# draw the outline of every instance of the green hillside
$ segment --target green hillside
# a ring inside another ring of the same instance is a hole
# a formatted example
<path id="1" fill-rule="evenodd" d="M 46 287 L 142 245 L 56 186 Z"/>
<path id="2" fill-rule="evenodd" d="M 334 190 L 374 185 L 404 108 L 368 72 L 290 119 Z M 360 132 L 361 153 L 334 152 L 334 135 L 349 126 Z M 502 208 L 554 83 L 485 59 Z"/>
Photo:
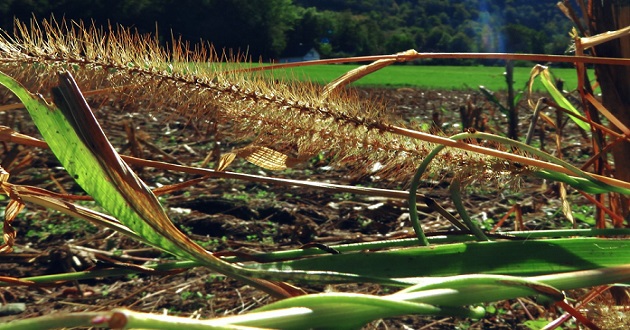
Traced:
<path id="1" fill-rule="evenodd" d="M 571 25 L 556 7 L 556 1 L 542 0 L 502 0 L 498 1 L 476 0 L 303 0 L 227 1 L 153 0 L 104 1 L 100 0 L 40 0 L 36 1 L 6 0 L 0 4 L 0 28 L 10 32 L 13 28 L 12 16 L 27 21 L 35 15 L 38 19 L 47 18 L 52 14 L 57 18 L 78 19 L 104 26 L 118 23 L 135 28 L 144 33 L 157 33 L 165 43 L 174 38 L 192 42 L 205 40 L 213 43 L 218 52 L 247 53 L 254 61 L 278 59 L 297 46 L 315 47 L 324 58 L 395 53 L 412 48 L 422 52 L 510 52 L 560 54 L 565 52 L 570 42 L 568 35 Z M 440 60 L 432 64 L 469 64 L 474 62 Z M 486 60 L 485 64 L 497 63 Z"/>

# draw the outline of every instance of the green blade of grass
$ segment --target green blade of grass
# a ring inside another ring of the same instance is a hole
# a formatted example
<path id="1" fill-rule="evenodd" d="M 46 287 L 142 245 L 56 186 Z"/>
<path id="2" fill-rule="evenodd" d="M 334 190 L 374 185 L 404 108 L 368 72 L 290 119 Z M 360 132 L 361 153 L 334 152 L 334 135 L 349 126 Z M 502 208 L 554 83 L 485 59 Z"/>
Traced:
<path id="1" fill-rule="evenodd" d="M 269 311 L 278 309 L 301 308 L 308 308 L 311 312 L 290 323 L 278 324 L 269 324 L 263 321 L 265 326 L 284 329 L 303 329 L 308 328 L 331 329 L 359 329 L 368 322 L 376 319 L 404 315 L 435 315 L 478 318 L 482 317 L 485 312 L 482 308 L 465 308 L 458 306 L 436 306 L 420 302 L 405 300 L 414 296 L 410 295 L 405 297 L 399 296 L 380 296 L 351 293 L 324 293 L 307 295 L 283 300 L 259 308 L 254 312 Z M 239 321 L 237 324 L 250 325 Z"/>
<path id="2" fill-rule="evenodd" d="M 339 245 L 330 246 L 343 254 L 334 256 L 328 260 L 331 269 L 339 268 L 337 264 L 349 260 L 356 262 L 386 262 L 390 268 L 389 275 L 405 277 L 422 276 L 451 276 L 461 272 L 476 273 L 483 273 L 486 266 L 493 268 L 488 271 L 493 274 L 519 275 L 544 274 L 556 271 L 577 270 L 582 266 L 592 268 L 618 265 L 630 262 L 623 252 L 627 245 L 624 241 L 589 238 L 580 238 L 544 240 L 534 238 L 600 235 L 627 235 L 630 229 L 601 229 L 596 230 L 568 230 L 517 232 L 507 233 L 523 239 L 530 237 L 531 241 L 495 242 L 498 251 L 508 246 L 505 266 L 497 268 L 497 264 L 502 260 L 492 253 L 492 245 L 484 247 L 471 242 L 469 248 L 461 244 L 436 245 L 430 248 L 417 248 L 417 239 L 410 239 Z M 138 273 L 138 270 L 116 268 L 22 278 L 22 280 L 38 283 L 47 283 L 124 275 Z M 266 263 L 289 264 L 289 259 L 326 258 L 328 253 L 318 249 L 298 249 L 254 254 L 253 259 Z M 180 261 L 144 266 L 159 271 L 168 271 L 203 266 L 203 264 L 192 261 Z M 361 255 L 363 251 L 389 249 L 396 248 L 396 251 L 382 251 L 380 256 L 350 256 L 356 254 Z M 554 258 L 552 254 L 566 250 L 575 255 L 568 260 L 561 257 Z M 225 257 L 226 261 L 235 262 L 246 262 L 252 258 Z M 474 235 L 450 235 L 473 241 Z M 428 238 L 435 243 L 446 243 L 438 238 Z M 6 286 L 12 283 L 0 282 L 0 286 Z M 528 260 L 523 265 L 519 262 L 523 260 Z M 513 264 L 508 264 L 513 259 Z M 310 265 L 316 268 L 320 266 Z"/>
<path id="3" fill-rule="evenodd" d="M 496 301 L 526 296 L 540 296 L 550 301 L 561 301 L 566 297 L 560 290 L 546 283 L 539 281 L 532 277 L 520 277 L 500 275 L 490 275 L 472 274 L 446 277 L 422 278 L 419 283 L 391 295 L 400 299 L 410 299 L 405 297 L 409 295 L 420 294 L 413 299 L 420 301 L 426 301 L 443 306 L 459 306 L 473 303 Z M 429 294 L 425 293 L 441 289 L 458 291 L 456 300 L 450 292 L 445 291 L 442 295 Z M 607 277 L 606 281 L 615 281 Z M 564 283 L 569 286 L 574 283 Z M 552 276 L 559 276 L 558 273 Z M 615 279 L 619 278 L 611 276 Z"/>
<path id="4" fill-rule="evenodd" d="M 588 238 L 570 238 L 566 239 L 528 240 L 462 243 L 400 249 L 391 251 L 346 253 L 262 264 L 248 266 L 264 269 L 284 269 L 314 271 L 350 272 L 374 277 L 398 279 L 404 282 L 406 278 L 429 276 L 446 276 L 462 274 L 497 274 L 527 276 L 616 266 L 630 264 L 630 256 L 627 252 L 630 243 L 623 240 Z"/>
<path id="5" fill-rule="evenodd" d="M 480 241 L 488 241 L 490 240 L 485 234 L 481 228 L 469 217 L 464 205 L 461 195 L 460 188 L 461 190 L 461 182 L 457 179 L 453 179 L 449 188 L 451 195 L 452 200 L 459 214 L 463 221 L 470 230 L 477 238 Z"/>
<path id="6" fill-rule="evenodd" d="M 311 311 L 297 321 L 302 323 L 284 323 L 280 328 L 297 328 L 316 327 L 336 329 L 341 328 L 357 328 L 370 320 L 397 315 L 412 314 L 422 314 L 433 309 L 432 315 L 455 315 L 479 318 L 485 313 L 482 308 L 463 309 L 459 307 L 482 302 L 490 302 L 526 296 L 542 296 L 551 301 L 560 301 L 565 298 L 561 291 L 586 286 L 602 285 L 630 279 L 630 265 L 621 267 L 609 268 L 593 271 L 581 271 L 526 278 L 508 276 L 486 275 L 470 275 L 422 279 L 422 283 L 412 286 L 393 294 L 379 297 L 368 295 L 337 293 L 328 293 L 298 297 L 282 300 L 260 308 L 254 311 L 254 316 L 257 312 L 288 309 L 305 308 Z M 279 327 L 279 320 L 260 320 L 256 323 L 234 320 L 233 324 Z"/>

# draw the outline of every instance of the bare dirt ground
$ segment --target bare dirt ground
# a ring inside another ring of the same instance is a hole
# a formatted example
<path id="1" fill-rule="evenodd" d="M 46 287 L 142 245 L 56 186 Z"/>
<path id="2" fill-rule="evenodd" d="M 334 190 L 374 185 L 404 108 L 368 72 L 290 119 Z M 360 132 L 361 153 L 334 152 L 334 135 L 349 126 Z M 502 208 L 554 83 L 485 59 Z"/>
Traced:
<path id="1" fill-rule="evenodd" d="M 411 231 L 405 201 L 232 180 L 205 180 L 189 188 L 160 197 L 173 220 L 181 229 L 210 250 L 250 252 L 297 248 L 307 243 L 336 244 L 407 237 Z M 106 310 L 121 307 L 147 312 L 205 318 L 243 313 L 273 301 L 266 294 L 202 268 L 196 268 L 178 273 L 153 273 L 67 282 L 49 286 L 15 286 L 0 288 L 0 303 L 25 303 L 27 310 L 14 315 L 0 316 L 0 322 L 62 312 Z M 98 267 L 129 264 L 140 265 L 163 255 L 126 237 L 49 210 L 29 205 L 14 223 L 18 235 L 14 253 L 0 256 L 0 276 L 21 277 L 71 272 Z M 122 110 L 114 106 L 99 107 L 97 115 L 113 143 L 124 154 L 135 154 L 146 158 L 197 166 L 214 149 L 214 143 L 199 128 L 183 119 L 155 117 L 126 108 Z M 408 120 L 430 123 L 435 119 L 446 133 L 461 130 L 460 108 L 469 102 L 488 120 L 486 130 L 505 130 L 506 119 L 477 92 L 426 91 L 410 89 L 364 89 L 357 92 L 385 100 L 396 115 Z M 520 203 L 525 215 L 525 226 L 531 229 L 558 228 L 564 221 L 557 212 L 558 200 L 553 189 L 541 190 L 541 181 L 525 182 L 521 191 L 474 191 L 467 196 L 471 214 L 499 220 L 514 203 Z M 526 299 L 493 303 L 487 318 L 479 321 L 409 316 L 371 322 L 369 329 L 480 329 L 484 328 L 501 329 L 526 328 L 520 324 L 530 318 L 553 318 L 557 313 Z M 0 157 L 3 167 L 10 170 L 12 183 L 36 186 L 58 192 L 80 192 L 49 151 L 22 147 L 4 143 Z M 238 172 L 382 187 L 404 187 L 407 182 L 392 182 L 367 176 L 356 176 L 341 169 L 330 168 L 323 160 L 313 160 L 297 168 L 279 173 L 270 173 L 247 163 L 238 162 L 228 169 Z M 194 178 L 190 175 L 136 167 L 142 178 L 153 188 Z M 4 124 L 24 134 L 38 136 L 25 110 L 13 110 L 0 115 Z M 355 284 L 305 288 L 311 293 L 326 290 L 381 294 L 392 290 L 374 285 Z M 449 209 L 450 205 L 443 184 L 434 181 L 422 189 Z M 565 156 L 578 160 L 591 154 L 589 148 L 576 133 L 574 147 L 567 148 Z M 424 214 L 423 225 L 429 230 L 447 230 L 450 226 L 433 214 Z M 130 145 L 124 124 L 136 128 L 138 145 Z M 525 132 L 531 114 L 521 107 L 521 135 Z M 229 135 L 221 136 L 223 152 L 233 148 Z M 514 226 L 510 219 L 504 226 Z M 576 206 L 584 202 L 575 198 Z M 79 204 L 93 205 L 90 201 Z"/>

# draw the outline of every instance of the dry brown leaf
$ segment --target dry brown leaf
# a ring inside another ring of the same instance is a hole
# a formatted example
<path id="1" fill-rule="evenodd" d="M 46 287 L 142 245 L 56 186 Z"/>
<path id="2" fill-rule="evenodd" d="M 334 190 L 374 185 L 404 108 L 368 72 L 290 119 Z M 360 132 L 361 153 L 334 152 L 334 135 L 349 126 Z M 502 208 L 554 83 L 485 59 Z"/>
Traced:
<path id="1" fill-rule="evenodd" d="M 9 127 L 0 125 L 0 141 L 12 142 L 20 144 L 33 145 L 44 148 L 47 148 L 47 144 L 42 141 L 27 135 L 22 134 L 15 131 Z"/>
<path id="2" fill-rule="evenodd" d="M 562 206 L 561 209 L 566 218 L 571 222 L 574 227 L 575 227 L 576 223 L 572 213 L 571 206 L 571 205 L 567 198 L 567 193 L 566 188 L 564 183 L 559 183 L 559 190 L 561 201 Z"/>
<path id="3" fill-rule="evenodd" d="M 8 183 L 9 173 L 5 171 L 1 166 L 0 169 L 0 189 L 11 198 L 5 209 L 5 215 L 3 225 L 3 237 L 4 243 L 0 245 L 0 253 L 9 253 L 13 251 L 13 247 L 17 233 L 15 229 L 12 226 L 12 222 L 25 206 L 22 200 L 16 192 L 11 187 L 12 185 Z"/>
<path id="4" fill-rule="evenodd" d="M 396 62 L 406 61 L 408 59 L 402 56 L 418 55 L 417 51 L 411 49 L 406 51 L 398 53 L 396 59 L 386 59 L 378 60 L 370 64 L 361 66 L 349 71 L 326 85 L 322 93 L 322 97 L 325 98 L 329 96 L 333 91 L 338 90 L 343 87 L 371 73 Z"/>
<path id="5" fill-rule="evenodd" d="M 533 86 L 536 77 L 544 72 L 548 69 L 546 66 L 539 65 L 535 65 L 531 70 L 529 79 L 527 83 L 528 95 L 532 95 L 533 90 Z M 528 104 L 531 109 L 535 109 L 535 105 L 533 102 L 531 98 L 528 98 Z"/>
<path id="6" fill-rule="evenodd" d="M 234 153 L 240 157 L 244 158 L 251 163 L 260 167 L 270 170 L 285 170 L 288 166 L 288 156 L 278 151 L 262 146 L 250 146 L 233 151 Z"/>
<path id="7" fill-rule="evenodd" d="M 619 38 L 624 37 L 630 36 L 630 26 L 614 31 L 610 31 L 593 36 L 589 37 L 585 37 L 579 38 L 582 49 L 583 50 L 593 47 L 605 42 Z"/>
<path id="8" fill-rule="evenodd" d="M 215 171 L 219 172 L 223 172 L 234 160 L 236 158 L 236 154 L 234 153 L 228 153 L 221 155 L 221 156 L 215 168 Z"/>
<path id="9" fill-rule="evenodd" d="M 625 136 L 630 136 L 630 129 L 625 125 L 616 117 L 601 103 L 590 93 L 586 93 L 585 96 L 586 100 L 590 102 L 593 106 L 609 120 L 611 124 L 618 128 Z"/>

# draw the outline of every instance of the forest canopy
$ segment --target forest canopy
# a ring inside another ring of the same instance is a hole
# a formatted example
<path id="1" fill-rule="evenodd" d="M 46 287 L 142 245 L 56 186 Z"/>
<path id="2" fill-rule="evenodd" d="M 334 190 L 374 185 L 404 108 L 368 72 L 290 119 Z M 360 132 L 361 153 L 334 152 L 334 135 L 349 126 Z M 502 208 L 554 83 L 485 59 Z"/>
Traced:
<path id="1" fill-rule="evenodd" d="M 422 52 L 506 52 L 562 54 L 567 51 L 570 41 L 568 34 L 571 28 L 570 23 L 555 6 L 555 1 L 543 0 L 450 0 L 270 0 L 260 1 L 238 0 L 56 0 L 5 0 L 0 5 L 0 27 L 10 33 L 13 28 L 13 18 L 28 20 L 34 16 L 38 19 L 48 18 L 52 13 L 57 18 L 91 21 L 98 25 L 117 24 L 133 27 L 144 33 L 157 33 L 165 41 L 170 41 L 171 36 L 190 42 L 209 41 L 219 50 L 224 49 L 248 54 L 255 60 L 261 59 L 267 61 L 279 58 L 289 49 L 298 45 L 314 46 L 323 58 L 396 53 L 412 48 Z"/>

